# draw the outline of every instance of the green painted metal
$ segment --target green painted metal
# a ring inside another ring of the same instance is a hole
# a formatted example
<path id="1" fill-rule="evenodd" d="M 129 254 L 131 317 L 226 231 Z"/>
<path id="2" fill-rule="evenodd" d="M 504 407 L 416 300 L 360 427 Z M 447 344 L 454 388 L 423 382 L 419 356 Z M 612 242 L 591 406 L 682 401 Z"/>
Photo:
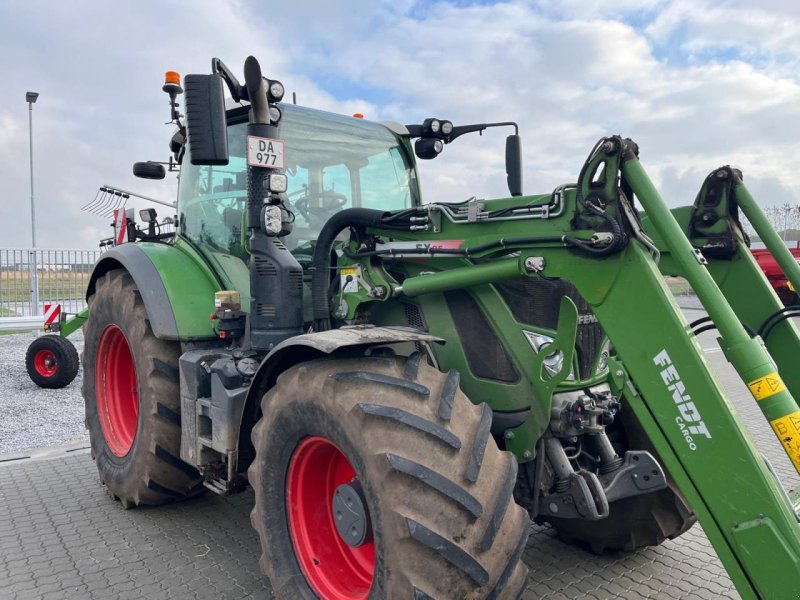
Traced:
<path id="1" fill-rule="evenodd" d="M 88 316 L 88 308 L 87 308 L 72 316 L 60 324 L 59 333 L 62 337 L 68 337 L 83 326 Z"/>
<path id="2" fill-rule="evenodd" d="M 525 275 L 524 257 L 542 257 L 545 267 L 534 276 L 569 279 L 588 302 L 614 345 L 615 356 L 609 381 L 641 422 L 667 470 L 700 519 L 704 529 L 743 597 L 779 597 L 779 593 L 800 593 L 800 530 L 794 509 L 760 455 L 742 422 L 730 407 L 682 313 L 672 297 L 649 250 L 635 239 L 617 252 L 597 257 L 573 250 L 555 240 L 567 237 L 587 241 L 602 222 L 592 214 L 582 214 L 574 190 L 565 194 L 565 210 L 549 219 L 523 221 L 442 223 L 440 230 L 419 235 L 385 232 L 387 238 L 417 240 L 459 240 L 461 248 L 477 248 L 490 240 L 509 239 L 502 252 L 520 251 L 518 256 L 503 258 L 494 250 L 474 253 L 486 261 L 464 267 L 461 259 L 451 259 L 449 270 L 444 259 L 430 260 L 421 268 L 430 272 L 413 274 L 402 281 L 402 290 L 422 303 L 449 290 L 467 288 L 480 291 L 498 280 Z M 687 240 L 687 231 L 677 223 L 635 157 L 628 155 L 623 163 L 611 154 L 595 159 L 589 171 L 605 169 L 605 183 L 620 169 L 624 183 L 646 208 L 648 223 L 663 250 L 662 265 L 687 277 L 719 330 L 722 349 L 747 384 L 774 373 L 777 367 L 764 346 L 745 331 L 705 264 L 704 258 Z M 507 431 L 506 444 L 522 463 L 533 458 L 542 424 L 527 425 Z M 769 421 L 793 413 L 797 407 L 788 389 L 762 396 L 759 405 Z M 546 414 L 551 396 L 531 379 L 531 406 L 538 406 L 538 415 Z M 774 568 L 764 568 L 761 548 L 772 547 L 783 576 L 776 582 Z M 752 263 L 743 258 L 735 265 L 758 282 Z M 726 230 L 722 224 L 717 231 L 705 231 L 705 239 L 715 242 Z M 500 333 L 504 341 L 514 340 L 514 333 L 506 328 Z M 622 216 L 624 207 L 609 204 L 606 209 Z M 556 337 L 575 326 L 560 322 Z M 369 298 L 364 304 L 392 303 L 387 299 Z M 366 273 L 370 268 L 370 260 L 359 263 Z M 458 339 L 451 334 L 445 349 Z M 531 354 L 530 370 L 537 363 Z M 445 313 L 434 313 L 436 322 Z"/>
<path id="3" fill-rule="evenodd" d="M 456 268 L 431 275 L 421 275 L 404 281 L 402 287 L 403 294 L 409 297 L 413 297 L 429 293 L 460 289 L 476 286 L 481 284 L 498 282 L 525 274 L 522 258 L 500 260 L 489 263 Z"/>
<path id="4" fill-rule="evenodd" d="M 567 297 L 562 297 L 560 305 L 557 333 L 552 342 L 542 347 L 534 357 L 532 363 L 532 386 L 539 405 L 543 408 L 546 415 L 550 412 L 553 394 L 569 375 L 570 367 L 574 360 L 579 312 L 573 301 Z M 517 456 L 518 462 L 526 462 L 535 459 L 534 444 L 541 434 L 536 412 L 532 411 L 527 419 L 521 426 L 505 431 L 506 448 Z M 544 368 L 544 359 L 555 352 L 562 352 L 564 356 L 563 368 L 553 376 L 549 375 Z"/>
<path id="5" fill-rule="evenodd" d="M 366 233 L 395 242 L 451 241 L 450 247 L 470 249 L 469 257 L 412 257 L 407 260 L 339 257 L 340 277 L 355 269 L 359 278 L 357 290 L 336 290 L 332 305 L 335 318 L 384 324 L 404 322 L 408 302 L 421 310 L 431 333 L 449 341 L 445 346 L 433 348 L 441 368 L 461 371 L 461 387 L 474 402 L 487 401 L 495 412 L 528 411 L 526 422 L 505 432 L 506 447 L 522 462 L 531 461 L 549 420 L 553 393 L 605 381 L 635 415 L 670 475 L 696 514 L 743 598 L 800 596 L 800 527 L 796 513 L 800 498 L 788 499 L 722 391 L 659 271 L 686 276 L 718 329 L 724 354 L 751 389 L 767 419 L 774 423 L 798 413 L 793 393 L 800 394 L 800 375 L 790 376 L 791 357 L 800 347 L 799 335 L 791 323 L 781 323 L 765 345 L 750 336 L 739 321 L 762 321 L 781 306 L 736 234 L 734 205 L 711 205 L 706 189 L 699 201 L 713 215 L 695 222 L 692 210 L 670 212 L 630 148 L 620 138 L 607 138 L 598 145 L 581 173 L 579 190 L 567 189 L 557 202 L 554 194 L 485 201 L 497 213 L 517 206 L 546 215 L 540 218 L 465 220 L 442 218 L 424 232 L 371 229 Z M 569 366 L 574 364 L 578 312 L 571 300 L 563 299 L 553 342 L 535 352 L 525 334 L 539 330 L 517 323 L 494 284 L 519 277 L 563 278 L 573 283 L 601 323 L 615 349 L 609 367 L 583 381 L 568 381 Z M 209 318 L 216 290 L 228 289 L 250 292 L 243 265 L 201 255 L 178 235 L 175 245 L 140 243 L 162 276 L 182 340 L 214 338 Z M 465 349 L 447 302 L 448 292 L 465 290 L 483 312 L 520 377 L 514 382 L 490 380 L 471 374 Z M 635 233 L 636 221 L 618 188 L 634 194 L 645 207 L 644 227 L 662 251 L 660 266 Z M 609 218 L 625 225 L 626 242 L 604 253 L 598 240 L 609 236 Z M 565 354 L 564 368 L 554 377 L 543 376 L 543 359 L 557 349 Z M 735 199 L 748 215 L 763 216 L 742 184 L 735 188 Z M 754 382 L 780 381 L 778 369 L 784 374 L 786 389 L 759 388 Z M 709 250 L 711 263 L 708 267 L 700 249 Z M 744 284 L 750 296 L 736 288 Z M 525 261 L 536 258 L 535 269 Z"/>
<path id="6" fill-rule="evenodd" d="M 177 325 L 180 338 L 183 341 L 215 339 L 209 316 L 214 310 L 214 294 L 221 289 L 218 279 L 203 258 L 187 243 L 179 238 L 174 245 L 144 242 L 138 244 L 152 262 L 161 275 Z"/>
<path id="7" fill-rule="evenodd" d="M 632 188 L 650 216 L 651 222 L 671 251 L 672 256 L 689 282 L 720 333 L 720 346 L 728 359 L 751 390 L 762 412 L 771 424 L 797 412 L 797 403 L 779 376 L 777 366 L 761 342 L 750 337 L 705 266 L 707 261 L 697 249 L 693 247 L 661 198 L 638 160 L 623 161 L 622 172 L 627 182 Z M 790 456 L 795 467 L 800 473 L 800 463 L 795 457 Z M 776 429 L 776 435 L 780 440 L 782 436 Z"/>
<path id="8" fill-rule="evenodd" d="M 769 319 L 780 312 L 784 306 L 750 252 L 740 232 L 731 232 L 730 251 L 720 255 L 707 257 L 709 272 L 739 320 L 750 332 L 760 334 L 782 378 L 795 400 L 800 401 L 800 370 L 796 369 L 797 357 L 800 353 L 800 332 L 791 319 L 782 319 L 772 328 L 766 327 Z M 661 252 L 659 267 L 663 275 L 684 276 L 684 272 L 654 227 L 648 215 L 643 215 L 643 225 Z M 690 207 L 681 207 L 671 211 L 681 230 L 686 232 L 690 230 L 689 224 L 695 211 Z M 690 236 L 689 240 L 693 247 L 702 248 L 707 241 L 706 238 Z M 732 194 L 723 200 L 734 204 L 735 198 Z M 728 215 L 733 211 L 726 209 Z"/>

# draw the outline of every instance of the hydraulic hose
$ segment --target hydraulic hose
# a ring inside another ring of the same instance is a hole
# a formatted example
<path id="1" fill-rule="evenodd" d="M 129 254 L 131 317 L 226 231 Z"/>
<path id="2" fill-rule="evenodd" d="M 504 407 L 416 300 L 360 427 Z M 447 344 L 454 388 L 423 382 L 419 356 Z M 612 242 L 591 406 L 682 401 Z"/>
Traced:
<path id="1" fill-rule="evenodd" d="M 312 292 L 312 300 L 314 323 L 314 330 L 319 331 L 330 330 L 330 317 L 329 296 L 331 256 L 331 252 L 335 239 L 342 231 L 349 227 L 381 227 L 383 218 L 387 213 L 379 210 L 360 208 L 350 208 L 337 213 L 326 222 L 319 234 L 313 255 Z"/>

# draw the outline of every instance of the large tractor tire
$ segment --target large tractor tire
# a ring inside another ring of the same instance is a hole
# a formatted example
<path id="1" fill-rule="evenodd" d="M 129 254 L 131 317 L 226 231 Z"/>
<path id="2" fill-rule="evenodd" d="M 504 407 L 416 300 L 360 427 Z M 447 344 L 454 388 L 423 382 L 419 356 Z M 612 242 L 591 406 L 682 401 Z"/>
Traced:
<path id="1" fill-rule="evenodd" d="M 261 539 L 262 554 L 260 563 L 279 599 L 347 599 L 516 598 L 523 590 L 527 569 L 520 561 L 529 533 L 529 516 L 512 500 L 518 465 L 511 454 L 499 451 L 490 435 L 491 411 L 486 405 L 474 406 L 458 388 L 458 373 L 443 374 L 429 366 L 416 354 L 407 360 L 391 357 L 319 359 L 286 370 L 262 400 L 263 417 L 252 433 L 257 456 L 248 471 L 256 502 L 250 518 Z"/>
<path id="2" fill-rule="evenodd" d="M 62 388 L 70 384 L 77 375 L 79 368 L 79 357 L 76 349 L 72 343 L 67 339 L 58 335 L 50 335 L 39 336 L 28 347 L 25 359 L 26 369 L 32 381 L 40 387 L 54 389 Z"/>
<path id="3" fill-rule="evenodd" d="M 197 471 L 179 458 L 181 434 L 178 364 L 180 349 L 178 343 L 161 340 L 154 336 L 140 293 L 130 275 L 122 270 L 113 270 L 97 280 L 95 295 L 89 298 L 89 316 L 84 328 L 85 343 L 83 356 L 84 374 L 82 391 L 85 402 L 86 427 L 89 431 L 92 451 L 102 481 L 113 495 L 127 508 L 143 504 L 154 505 L 187 498 L 203 488 Z"/>
<path id="4" fill-rule="evenodd" d="M 659 545 L 669 539 L 675 539 L 690 529 L 697 519 L 668 475 L 668 487 L 656 492 L 622 499 L 609 504 L 609 517 L 595 521 L 568 519 L 549 519 L 563 541 L 584 547 L 597 554 L 616 552 L 631 552 L 643 547 Z M 630 448 L 650 451 L 658 460 L 658 455 L 631 411 L 624 407 L 609 434 L 618 453 Z"/>

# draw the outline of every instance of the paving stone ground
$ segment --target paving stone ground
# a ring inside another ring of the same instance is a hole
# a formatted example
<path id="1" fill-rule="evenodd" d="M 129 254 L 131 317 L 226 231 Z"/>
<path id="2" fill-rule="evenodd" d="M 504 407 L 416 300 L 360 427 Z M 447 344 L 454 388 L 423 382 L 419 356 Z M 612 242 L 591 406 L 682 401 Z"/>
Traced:
<path id="1" fill-rule="evenodd" d="M 193 598 L 236 599 L 272 597 L 268 581 L 258 572 L 259 543 L 248 519 L 253 500 L 251 491 L 227 499 L 208 494 L 181 504 L 126 511 L 103 490 L 88 452 L 80 450 L 56 458 L 0 462 L 0 599 L 184 599 Z M 707 599 L 739 597 L 699 525 L 680 538 L 637 553 L 599 557 L 560 542 L 549 527 L 535 527 L 523 558 L 531 570 L 523 599 L 628 598 Z M 709 350 L 708 357 L 743 419 L 787 487 L 796 488 L 799 479 L 736 374 L 726 365 L 711 336 L 699 340 Z"/>

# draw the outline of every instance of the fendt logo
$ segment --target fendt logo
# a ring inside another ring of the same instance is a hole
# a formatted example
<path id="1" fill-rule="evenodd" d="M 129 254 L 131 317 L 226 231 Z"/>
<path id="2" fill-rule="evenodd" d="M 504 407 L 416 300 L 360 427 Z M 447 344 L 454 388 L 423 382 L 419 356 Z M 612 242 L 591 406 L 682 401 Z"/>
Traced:
<path id="1" fill-rule="evenodd" d="M 685 394 L 685 387 L 667 352 L 664 348 L 653 359 L 654 364 L 665 368 L 659 372 L 662 380 L 672 395 L 673 400 L 677 406 L 680 413 L 675 419 L 689 447 L 693 451 L 697 449 L 693 436 L 703 435 L 708 438 L 712 437 L 701 417 L 699 410 L 691 400 L 691 396 Z"/>

